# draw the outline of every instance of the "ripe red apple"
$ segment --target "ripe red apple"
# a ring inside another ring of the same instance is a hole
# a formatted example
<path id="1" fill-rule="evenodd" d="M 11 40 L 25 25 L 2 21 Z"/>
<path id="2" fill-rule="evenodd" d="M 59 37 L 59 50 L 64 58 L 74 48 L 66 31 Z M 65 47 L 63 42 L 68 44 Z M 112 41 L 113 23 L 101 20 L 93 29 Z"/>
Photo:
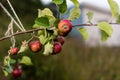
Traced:
<path id="1" fill-rule="evenodd" d="M 72 24 L 70 20 L 64 19 L 65 20 L 61 20 L 58 24 L 58 28 L 60 35 L 64 35 L 63 36 L 68 34 L 72 29 Z"/>
<path id="2" fill-rule="evenodd" d="M 12 73 L 13 77 L 20 77 L 22 74 L 22 70 L 18 68 L 14 68 Z"/>
<path id="3" fill-rule="evenodd" d="M 53 53 L 53 54 L 57 54 L 58 53 L 62 50 L 62 46 L 60 42 L 54 42 Z"/>
<path id="4" fill-rule="evenodd" d="M 65 41 L 65 38 L 62 36 L 58 36 L 57 39 L 57 41 L 61 43 L 63 45 Z"/>
<path id="5" fill-rule="evenodd" d="M 10 54 L 12 55 L 16 55 L 18 53 L 19 49 L 20 48 L 14 47 L 10 49 Z"/>
<path id="6" fill-rule="evenodd" d="M 29 47 L 31 51 L 36 52 L 40 51 L 42 47 L 42 45 L 40 41 L 38 40 L 34 41 L 32 41 L 29 43 Z"/>

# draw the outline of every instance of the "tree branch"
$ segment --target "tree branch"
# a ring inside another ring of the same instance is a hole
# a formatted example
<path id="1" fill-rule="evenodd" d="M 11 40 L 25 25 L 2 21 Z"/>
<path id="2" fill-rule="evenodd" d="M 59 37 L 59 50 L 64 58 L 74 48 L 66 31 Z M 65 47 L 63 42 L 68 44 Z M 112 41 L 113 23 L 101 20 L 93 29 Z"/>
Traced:
<path id="1" fill-rule="evenodd" d="M 0 38 L 0 41 L 10 38 L 13 36 L 16 36 L 22 34 L 35 32 L 40 30 L 44 30 L 46 28 L 39 28 L 37 29 L 33 29 L 25 31 L 19 32 L 14 33 L 13 35 L 5 36 Z M 73 25 L 73 27 L 82 26 L 97 26 L 99 24 L 80 24 L 76 25 Z M 118 23 L 108 23 L 114 25 L 118 25 Z M 49 30 L 51 30 L 50 27 Z"/>

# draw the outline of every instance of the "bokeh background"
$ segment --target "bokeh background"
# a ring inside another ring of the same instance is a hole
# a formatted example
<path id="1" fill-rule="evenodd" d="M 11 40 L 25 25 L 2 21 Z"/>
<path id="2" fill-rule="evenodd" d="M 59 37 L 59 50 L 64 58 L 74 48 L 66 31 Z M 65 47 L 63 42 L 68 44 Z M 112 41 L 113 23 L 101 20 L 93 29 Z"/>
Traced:
<path id="1" fill-rule="evenodd" d="M 98 37 L 89 37 L 89 41 L 83 41 L 83 40 L 80 34 L 74 29 L 73 30 L 65 39 L 66 39 L 65 43 L 63 46 L 62 51 L 60 54 L 52 56 L 43 56 L 42 53 L 35 53 L 35 54 L 28 50 L 27 51 L 23 53 L 23 55 L 27 55 L 31 57 L 34 65 L 32 66 L 24 66 L 23 69 L 24 72 L 21 78 L 13 78 L 11 75 L 7 77 L 4 77 L 2 70 L 0 68 L 0 80 L 120 80 L 120 49 L 119 45 L 106 45 L 107 44 L 111 44 L 109 43 L 114 42 L 114 39 L 110 40 L 106 43 L 103 44 L 100 40 L 100 36 L 99 31 L 95 28 L 93 27 L 91 31 L 91 28 L 86 27 L 88 30 L 88 32 L 93 32 L 95 29 L 95 31 L 98 35 Z M 38 8 L 42 9 L 46 7 L 50 7 L 53 11 L 54 9 L 48 3 L 44 5 L 41 1 L 37 0 L 10 0 L 15 10 L 22 22 L 26 29 L 31 29 L 34 23 L 34 21 L 37 16 L 37 10 Z M 94 11 L 96 16 L 101 15 L 101 18 L 97 17 L 93 22 L 98 22 L 102 20 L 106 21 L 109 20 L 110 16 L 111 15 L 108 7 L 104 8 L 104 9 L 99 6 L 97 8 L 92 2 L 91 6 L 90 3 L 86 1 L 85 3 L 81 3 L 80 7 L 83 12 L 81 17 L 73 22 L 73 24 L 75 24 L 86 23 L 86 19 L 85 15 L 87 11 Z M 10 21 L 10 19 L 2 9 L 0 6 L 0 37 L 4 36 L 4 34 Z M 10 39 L 7 39 L 3 41 L 0 41 L 0 62 L 2 62 L 4 57 L 5 56 L 6 56 L 10 46 Z M 20 46 L 22 41 L 30 38 L 30 34 L 25 34 L 17 36 L 16 35 L 17 42 L 16 46 Z M 11 11 L 6 1 L 7 0 L 1 0 L 1 1 L 7 9 L 11 12 Z M 62 16 L 62 18 L 67 18 L 68 14 Z M 16 58 L 21 58 L 22 54 L 21 55 L 17 55 Z M 90 36 L 94 36 L 95 33 L 90 33 Z M 115 44 L 119 44 L 119 39 L 115 39 L 118 43 Z M 71 8 L 70 4 L 68 8 Z M 104 14 L 104 16 L 102 18 L 102 14 Z M 104 17 L 106 14 L 108 16 Z M 95 43 L 91 45 L 90 43 Z M 120 37 L 120 36 L 117 36 L 117 38 Z M 117 35 L 116 33 L 113 35 Z"/>

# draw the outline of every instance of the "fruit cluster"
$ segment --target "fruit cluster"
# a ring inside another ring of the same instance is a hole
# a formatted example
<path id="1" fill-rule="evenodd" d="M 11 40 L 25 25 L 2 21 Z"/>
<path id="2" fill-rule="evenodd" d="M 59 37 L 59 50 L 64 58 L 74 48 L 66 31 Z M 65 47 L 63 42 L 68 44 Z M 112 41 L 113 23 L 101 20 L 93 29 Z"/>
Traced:
<path id="1" fill-rule="evenodd" d="M 52 35 L 52 39 L 48 40 L 46 44 L 44 43 L 45 44 L 42 43 L 40 39 L 34 40 L 30 40 L 32 41 L 28 42 L 28 46 L 31 51 L 35 53 L 39 52 L 40 51 L 45 48 L 45 47 L 47 43 L 51 42 L 52 44 L 52 51 L 50 52 L 48 52 L 52 55 L 60 53 L 62 49 L 62 45 L 63 45 L 65 41 L 64 37 L 72 30 L 72 24 L 70 20 L 64 19 L 65 20 L 61 20 L 58 24 L 57 30 L 56 28 L 55 30 L 57 31 L 57 35 L 53 37 L 53 33 Z M 14 77 L 20 77 L 22 75 L 22 71 L 21 68 L 17 67 L 14 67 L 12 73 Z M 15 55 L 19 53 L 20 51 L 21 50 L 17 47 L 12 47 L 10 50 L 10 55 Z M 49 30 L 48 32 L 50 32 Z M 48 55 L 48 53 L 46 54 Z"/>

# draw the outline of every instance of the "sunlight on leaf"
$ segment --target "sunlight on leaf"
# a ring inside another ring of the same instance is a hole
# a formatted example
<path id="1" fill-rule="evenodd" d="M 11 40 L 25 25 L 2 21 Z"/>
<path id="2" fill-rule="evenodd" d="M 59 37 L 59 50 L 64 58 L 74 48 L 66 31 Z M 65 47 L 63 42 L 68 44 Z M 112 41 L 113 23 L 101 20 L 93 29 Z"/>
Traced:
<path id="1" fill-rule="evenodd" d="M 70 11 L 70 15 L 68 19 L 71 20 L 73 20 L 80 17 L 81 13 L 81 12 L 80 8 L 74 7 L 76 8 L 74 8 Z"/>
<path id="2" fill-rule="evenodd" d="M 101 31 L 101 39 L 103 42 L 107 40 L 109 36 L 107 33 L 102 30 Z"/>
<path id="3" fill-rule="evenodd" d="M 30 57 L 26 56 L 23 56 L 21 61 L 19 62 L 25 65 L 32 65 L 32 61 L 31 61 Z"/>
<path id="4" fill-rule="evenodd" d="M 112 35 L 113 31 L 112 27 L 109 23 L 105 22 L 101 22 L 99 23 L 98 24 L 98 28 L 102 30 L 108 34 L 110 37 Z"/>
<path id="5" fill-rule="evenodd" d="M 55 2 L 53 3 L 60 5 L 58 4 L 62 4 L 64 0 L 52 0 L 52 2 Z"/>
<path id="6" fill-rule="evenodd" d="M 79 4 L 78 0 L 71 0 L 77 8 L 78 6 L 79 8 Z"/>
<path id="7" fill-rule="evenodd" d="M 86 29 L 84 28 L 78 28 L 78 29 L 84 40 L 87 40 L 88 38 L 88 33 Z"/>
<path id="8" fill-rule="evenodd" d="M 112 14 L 112 17 L 117 17 L 119 14 L 119 8 L 117 2 L 116 2 L 113 0 L 108 0 L 108 2 L 110 6 Z"/>

